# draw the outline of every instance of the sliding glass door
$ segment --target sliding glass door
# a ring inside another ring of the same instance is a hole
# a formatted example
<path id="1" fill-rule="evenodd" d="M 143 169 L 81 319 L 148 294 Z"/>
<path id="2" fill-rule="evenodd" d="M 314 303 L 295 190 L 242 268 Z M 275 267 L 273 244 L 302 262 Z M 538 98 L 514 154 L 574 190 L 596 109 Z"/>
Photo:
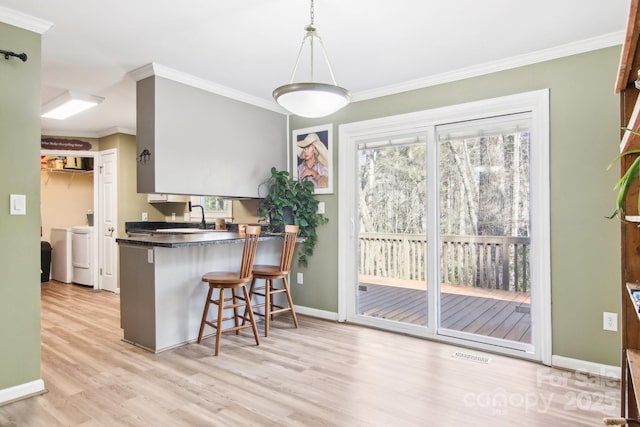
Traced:
<path id="1" fill-rule="evenodd" d="M 358 145 L 358 232 L 359 259 L 357 303 L 356 311 L 360 315 L 396 322 L 427 326 L 426 235 L 426 138 L 417 136 L 372 141 Z"/>
<path id="2" fill-rule="evenodd" d="M 414 335 L 504 352 L 550 363 L 551 334 L 550 309 L 548 143 L 548 92 L 539 91 L 459 106 L 345 125 L 340 128 L 340 228 L 339 232 L 340 282 L 340 317 L 345 320 Z"/>
<path id="3" fill-rule="evenodd" d="M 530 114 L 517 114 L 452 124 L 437 127 L 439 186 L 439 249 L 440 253 L 439 334 L 447 335 L 524 349 L 530 347 L 532 328 L 531 318 L 530 235 Z"/>

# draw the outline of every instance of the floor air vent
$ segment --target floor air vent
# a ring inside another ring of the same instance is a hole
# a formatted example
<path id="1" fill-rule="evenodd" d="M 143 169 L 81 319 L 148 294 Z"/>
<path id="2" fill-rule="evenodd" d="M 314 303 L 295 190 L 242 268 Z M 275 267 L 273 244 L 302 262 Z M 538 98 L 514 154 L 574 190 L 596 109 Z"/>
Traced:
<path id="1" fill-rule="evenodd" d="M 456 358 L 467 360 L 479 363 L 488 364 L 491 360 L 491 358 L 479 355 L 476 355 L 460 351 L 456 351 L 458 352 L 453 353 L 453 357 Z"/>

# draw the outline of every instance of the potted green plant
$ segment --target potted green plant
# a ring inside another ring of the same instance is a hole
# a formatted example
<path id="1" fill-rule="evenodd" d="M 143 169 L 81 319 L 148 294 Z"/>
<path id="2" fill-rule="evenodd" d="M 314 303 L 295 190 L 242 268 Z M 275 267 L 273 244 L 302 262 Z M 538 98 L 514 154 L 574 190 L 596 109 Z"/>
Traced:
<path id="1" fill-rule="evenodd" d="M 609 218 L 613 218 L 617 216 L 624 221 L 624 214 L 626 198 L 630 188 L 633 183 L 640 175 L 640 156 L 634 159 L 634 160 L 619 180 L 614 187 L 614 190 L 618 190 L 618 194 L 616 204 L 616 208 Z M 608 169 L 609 169 L 622 158 L 629 155 L 640 154 L 640 148 L 623 152 L 618 156 L 609 164 Z M 624 130 L 640 137 L 640 132 L 631 129 L 623 128 Z M 638 197 L 638 212 L 640 212 L 640 197 Z"/>
<path id="2" fill-rule="evenodd" d="M 267 195 L 259 202 L 258 211 L 261 222 L 268 221 L 265 226 L 268 232 L 281 232 L 285 224 L 295 224 L 300 227 L 299 236 L 303 238 L 302 247 L 298 259 L 298 265 L 307 266 L 308 262 L 307 257 L 313 255 L 313 249 L 317 241 L 316 227 L 327 222 L 328 218 L 318 212 L 318 203 L 313 194 L 314 189 L 312 183 L 308 181 L 300 181 L 292 179 L 287 171 L 278 171 L 275 167 L 271 167 L 271 176 L 267 182 L 269 190 Z"/>

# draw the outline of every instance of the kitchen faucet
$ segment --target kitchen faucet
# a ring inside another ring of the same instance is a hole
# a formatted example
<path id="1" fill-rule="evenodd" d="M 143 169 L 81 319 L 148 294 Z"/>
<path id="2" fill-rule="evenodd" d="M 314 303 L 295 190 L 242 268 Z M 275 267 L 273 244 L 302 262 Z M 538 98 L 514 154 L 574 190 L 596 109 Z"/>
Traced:
<path id="1" fill-rule="evenodd" d="M 200 208 L 202 212 L 202 216 L 201 227 L 202 229 L 206 229 L 206 225 L 204 207 L 201 205 L 192 205 L 192 203 L 190 202 L 188 203 L 189 211 L 190 212 L 192 212 L 192 208 L 195 207 L 196 207 Z"/>

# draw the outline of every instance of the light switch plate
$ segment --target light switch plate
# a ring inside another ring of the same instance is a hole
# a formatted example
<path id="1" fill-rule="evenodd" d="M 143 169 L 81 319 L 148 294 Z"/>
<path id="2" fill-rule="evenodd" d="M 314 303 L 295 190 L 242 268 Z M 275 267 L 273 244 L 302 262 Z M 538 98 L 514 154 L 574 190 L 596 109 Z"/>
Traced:
<path id="1" fill-rule="evenodd" d="M 325 212 L 325 202 L 319 202 L 318 204 L 317 213 L 320 214 L 324 214 Z"/>
<path id="2" fill-rule="evenodd" d="M 10 194 L 10 215 L 26 215 L 26 195 Z"/>

